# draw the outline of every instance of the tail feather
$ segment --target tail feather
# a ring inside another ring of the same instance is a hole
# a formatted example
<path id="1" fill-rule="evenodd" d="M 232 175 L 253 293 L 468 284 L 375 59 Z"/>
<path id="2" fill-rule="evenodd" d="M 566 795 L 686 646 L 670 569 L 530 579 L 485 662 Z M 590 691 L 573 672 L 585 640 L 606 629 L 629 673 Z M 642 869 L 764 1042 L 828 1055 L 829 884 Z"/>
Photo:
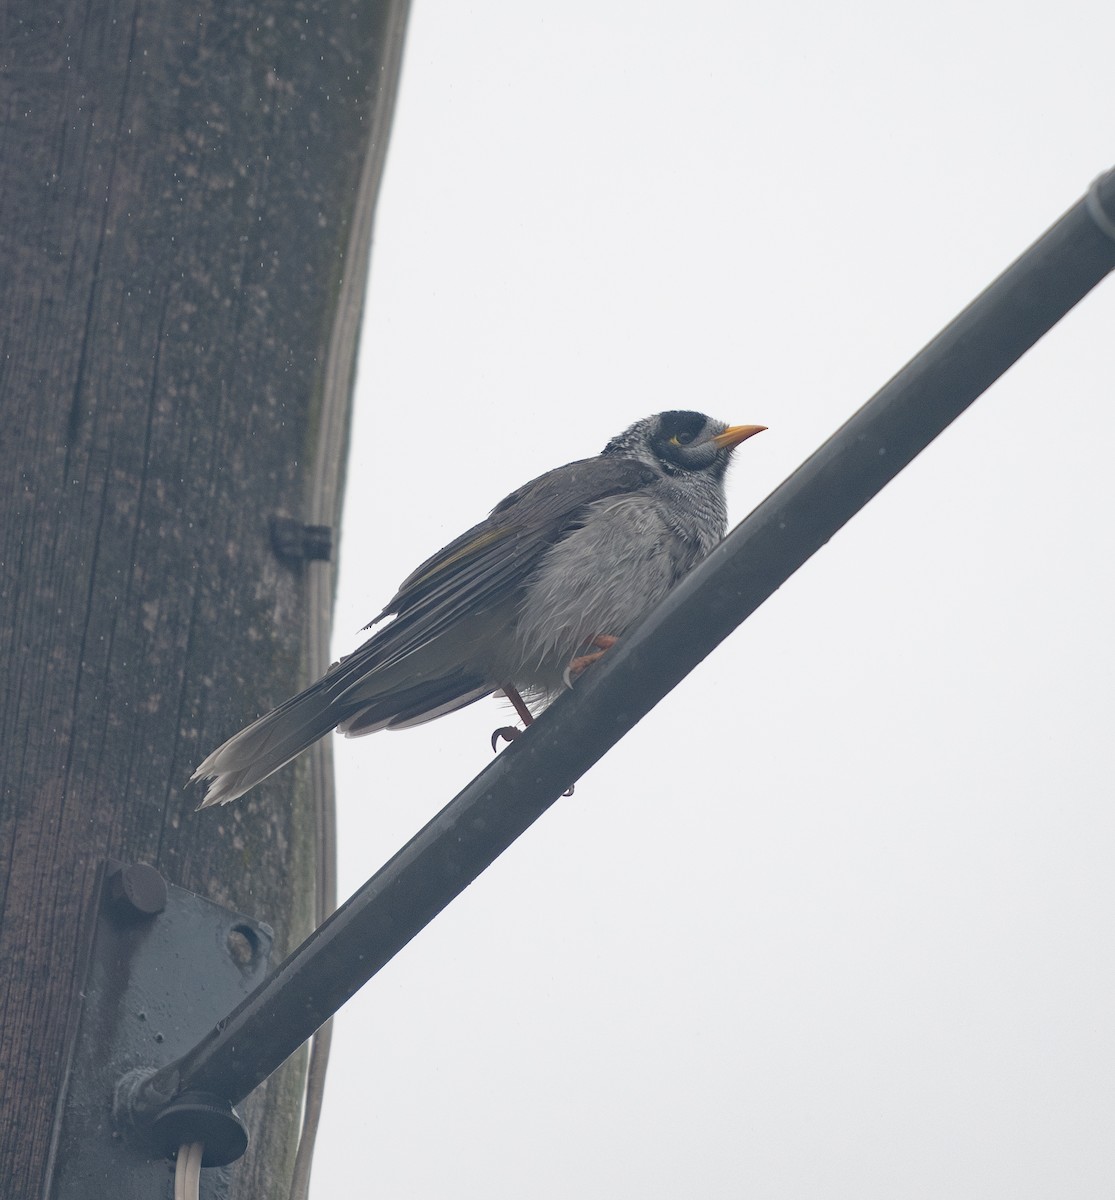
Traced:
<path id="1" fill-rule="evenodd" d="M 374 698 L 330 694 L 331 675 L 324 678 L 249 725 L 212 752 L 191 775 L 191 782 L 210 781 L 199 809 L 235 800 L 336 728 L 347 736 L 358 736 L 389 727 L 396 728 L 417 724 L 464 706 L 492 692 L 493 686 L 472 675 L 457 674 L 394 688 Z"/>
<path id="2" fill-rule="evenodd" d="M 242 795 L 286 764 L 336 727 L 352 710 L 341 709 L 315 684 L 253 722 L 213 751 L 199 766 L 191 777 L 191 782 L 210 780 L 206 794 L 198 808 L 227 803 Z"/>
<path id="3" fill-rule="evenodd" d="M 357 737 L 387 729 L 397 730 L 423 723 L 464 707 L 490 694 L 493 689 L 492 685 L 472 677 L 458 677 L 443 681 L 431 681 L 391 696 L 389 704 L 381 701 L 364 706 L 338 725 L 338 731 L 347 737 Z"/>
<path id="4" fill-rule="evenodd" d="M 351 653 L 334 663 L 319 681 L 239 732 L 210 754 L 195 771 L 190 782 L 211 781 L 200 807 L 227 803 L 241 796 L 335 728 L 349 736 L 414 725 L 460 708 L 494 691 L 506 675 L 503 664 L 510 654 L 521 597 L 517 585 L 491 589 L 491 578 L 481 592 L 471 593 L 481 560 L 473 560 L 465 572 L 468 585 L 460 595 L 441 594 L 441 581 L 424 590 L 422 567 L 416 574 L 421 602 L 432 601 L 428 611 L 416 602 L 401 607 L 398 595 L 390 608 L 397 616 Z M 456 562 L 461 556 L 455 551 L 446 562 Z"/>

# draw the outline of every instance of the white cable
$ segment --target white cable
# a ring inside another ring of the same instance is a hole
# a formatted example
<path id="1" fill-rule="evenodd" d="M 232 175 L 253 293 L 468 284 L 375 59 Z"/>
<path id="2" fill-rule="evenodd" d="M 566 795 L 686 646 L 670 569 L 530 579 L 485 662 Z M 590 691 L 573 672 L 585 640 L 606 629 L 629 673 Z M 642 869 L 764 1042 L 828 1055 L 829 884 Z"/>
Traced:
<path id="1" fill-rule="evenodd" d="M 308 507 L 310 524 L 334 525 L 339 518 L 337 457 L 345 448 L 349 424 L 353 378 L 371 249 L 373 221 L 397 96 L 410 0 L 388 0 L 384 36 L 385 50 L 374 103 L 365 157 L 350 218 L 350 232 L 322 382 L 322 411 Z M 333 788 L 331 747 L 318 742 L 309 763 L 317 809 L 318 877 L 315 925 L 320 925 L 336 908 L 336 821 Z M 332 1028 L 331 1018 L 313 1035 L 304 1096 L 304 1106 L 288 1200 L 307 1200 L 314 1145 L 321 1115 Z M 306 641 L 308 648 L 307 665 L 311 678 L 318 678 L 330 664 L 328 633 L 334 598 L 335 570 L 331 564 L 322 564 L 308 575 L 307 616 L 311 624 Z"/>
<path id="2" fill-rule="evenodd" d="M 200 1200 L 200 1175 L 205 1143 L 198 1141 L 180 1146 L 177 1155 L 174 1188 L 174 1200 Z"/>

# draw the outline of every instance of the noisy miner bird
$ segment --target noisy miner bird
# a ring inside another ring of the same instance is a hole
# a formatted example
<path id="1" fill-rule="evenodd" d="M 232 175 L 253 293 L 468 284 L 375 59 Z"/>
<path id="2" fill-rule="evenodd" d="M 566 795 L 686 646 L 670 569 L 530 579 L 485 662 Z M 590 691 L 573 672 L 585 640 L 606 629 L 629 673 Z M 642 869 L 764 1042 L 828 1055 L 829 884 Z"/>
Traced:
<path id="1" fill-rule="evenodd" d="M 348 737 L 421 724 L 502 690 L 527 725 L 533 717 L 524 699 L 548 703 L 643 616 L 725 535 L 727 522 L 724 478 L 734 447 L 766 427 L 757 425 L 730 426 L 693 411 L 668 411 L 639 420 L 609 442 L 600 455 L 550 470 L 509 495 L 481 522 L 417 567 L 367 629 L 393 614 L 394 619 L 312 685 L 236 734 L 202 761 L 190 781 L 212 780 L 200 808 L 235 800 L 335 728 Z"/>

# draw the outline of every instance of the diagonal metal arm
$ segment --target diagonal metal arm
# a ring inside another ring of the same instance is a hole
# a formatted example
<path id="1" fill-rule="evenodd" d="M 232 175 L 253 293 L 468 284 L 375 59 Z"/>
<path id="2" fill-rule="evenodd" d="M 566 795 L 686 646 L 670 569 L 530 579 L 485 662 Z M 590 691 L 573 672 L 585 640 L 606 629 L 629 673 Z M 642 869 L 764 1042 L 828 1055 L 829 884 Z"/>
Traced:
<path id="1" fill-rule="evenodd" d="M 142 1121 L 178 1092 L 197 1089 L 237 1102 L 257 1086 L 479 874 L 688 673 L 1115 266 L 1115 171 L 1111 171 L 758 507 L 655 611 L 457 796 L 308 939 L 210 1035 L 176 1062 L 152 1074 L 131 1098 L 132 1113 Z"/>

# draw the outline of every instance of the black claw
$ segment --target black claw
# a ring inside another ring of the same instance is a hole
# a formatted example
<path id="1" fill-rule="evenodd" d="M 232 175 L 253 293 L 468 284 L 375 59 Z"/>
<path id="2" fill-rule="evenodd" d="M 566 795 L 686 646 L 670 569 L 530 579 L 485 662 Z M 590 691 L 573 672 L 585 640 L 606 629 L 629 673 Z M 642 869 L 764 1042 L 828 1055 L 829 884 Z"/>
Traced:
<path id="1" fill-rule="evenodd" d="M 497 743 L 501 738 L 510 743 L 516 739 L 522 731 L 514 726 L 506 726 L 495 729 L 491 737 L 491 745 L 494 754 L 498 749 Z"/>

